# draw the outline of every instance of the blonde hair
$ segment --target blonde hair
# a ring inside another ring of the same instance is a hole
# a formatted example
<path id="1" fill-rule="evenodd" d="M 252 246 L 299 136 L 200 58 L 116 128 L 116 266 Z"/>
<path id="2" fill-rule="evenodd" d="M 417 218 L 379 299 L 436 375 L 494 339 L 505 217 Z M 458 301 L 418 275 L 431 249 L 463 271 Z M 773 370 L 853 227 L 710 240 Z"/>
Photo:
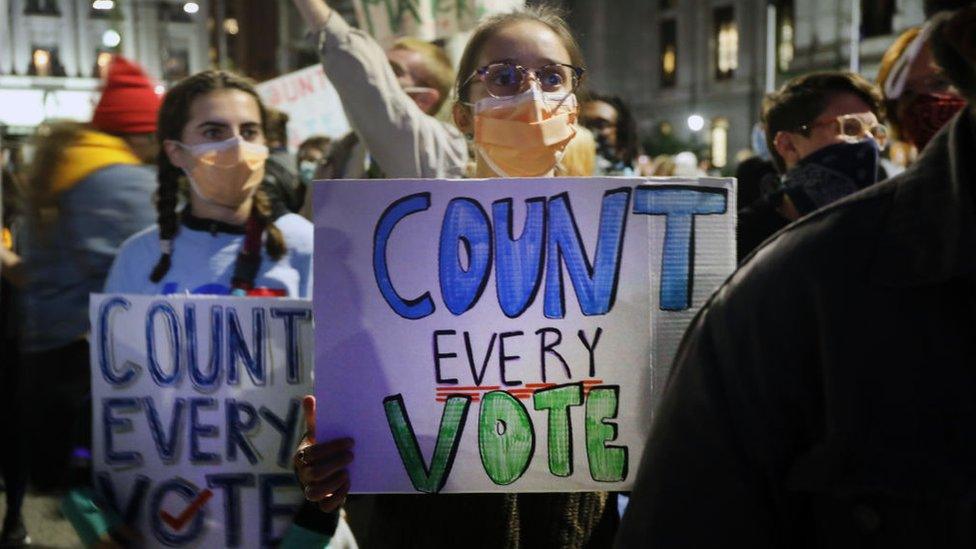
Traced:
<path id="1" fill-rule="evenodd" d="M 574 177 L 587 176 L 593 176 L 596 169 L 597 144 L 590 130 L 576 126 L 576 133 L 572 140 L 567 144 L 562 158 L 556 169 L 557 175 Z"/>
<path id="2" fill-rule="evenodd" d="M 418 53 L 423 60 L 422 64 L 424 74 L 421 83 L 437 90 L 440 96 L 432 112 L 437 113 L 447 100 L 450 94 L 453 82 L 455 77 L 451 62 L 444 48 L 432 43 L 412 37 L 404 37 L 397 40 L 391 49 L 395 50 L 399 49 Z"/>

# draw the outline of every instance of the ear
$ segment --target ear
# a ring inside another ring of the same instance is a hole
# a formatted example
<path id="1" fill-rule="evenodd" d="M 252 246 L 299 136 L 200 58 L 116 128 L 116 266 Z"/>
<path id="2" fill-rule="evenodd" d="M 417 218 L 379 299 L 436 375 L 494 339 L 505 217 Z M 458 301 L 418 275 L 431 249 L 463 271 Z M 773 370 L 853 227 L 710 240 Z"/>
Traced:
<path id="1" fill-rule="evenodd" d="M 464 135 L 469 136 L 473 135 L 474 129 L 473 117 L 470 107 L 459 102 L 455 102 L 452 111 L 453 117 L 455 124 Z"/>
<path id="2" fill-rule="evenodd" d="M 432 112 L 434 107 L 442 96 L 438 90 L 431 88 L 431 89 L 412 94 L 412 98 L 418 106 L 423 112 L 432 116 L 436 115 L 436 112 Z"/>
<path id="3" fill-rule="evenodd" d="M 175 166 L 181 168 L 187 168 L 188 166 L 184 165 L 185 156 L 185 152 L 176 141 L 170 140 L 164 140 L 162 146 L 170 162 Z"/>
<path id="4" fill-rule="evenodd" d="M 787 168 L 796 164 L 800 159 L 800 155 L 797 149 L 795 141 L 795 135 L 789 132 L 781 131 L 774 136 L 773 145 L 777 153 L 782 157 Z"/>

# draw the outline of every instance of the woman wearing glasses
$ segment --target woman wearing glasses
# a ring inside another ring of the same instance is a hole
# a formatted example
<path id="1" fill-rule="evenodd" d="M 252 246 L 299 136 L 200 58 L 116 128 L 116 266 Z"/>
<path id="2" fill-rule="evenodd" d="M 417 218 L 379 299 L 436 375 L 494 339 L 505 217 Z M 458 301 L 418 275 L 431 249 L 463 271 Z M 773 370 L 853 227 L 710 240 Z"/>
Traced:
<path id="1" fill-rule="evenodd" d="M 456 87 L 457 101 L 453 112 L 456 125 L 473 141 L 476 163 L 475 174 L 480 177 L 541 177 L 554 175 L 565 148 L 575 135 L 577 111 L 576 91 L 583 73 L 580 50 L 564 21 L 550 10 L 534 8 L 489 18 L 474 33 L 462 57 Z M 372 499 L 365 527 L 355 533 L 363 546 L 440 547 L 459 545 L 481 547 L 558 547 L 610 546 L 616 527 L 616 507 L 606 493 L 506 494 L 379 495 Z M 340 508 L 355 478 L 350 479 L 345 469 L 353 459 L 351 440 L 341 439 L 317 444 L 310 434 L 302 443 L 293 460 L 307 499 L 329 513 Z M 314 398 L 305 397 L 305 415 L 309 433 L 314 433 Z M 349 511 L 354 528 L 358 521 L 356 508 Z"/>

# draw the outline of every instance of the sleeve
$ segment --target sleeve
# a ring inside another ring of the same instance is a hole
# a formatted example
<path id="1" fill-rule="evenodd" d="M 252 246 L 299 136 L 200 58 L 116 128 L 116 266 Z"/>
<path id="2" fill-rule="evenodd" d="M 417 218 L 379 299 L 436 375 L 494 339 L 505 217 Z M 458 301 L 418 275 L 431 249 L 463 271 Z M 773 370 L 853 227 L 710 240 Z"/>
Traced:
<path id="1" fill-rule="evenodd" d="M 336 88 L 349 121 L 388 178 L 459 178 L 464 176 L 468 157 L 466 140 L 458 130 L 423 112 L 401 88 L 381 46 L 364 31 L 352 28 L 334 11 L 325 26 L 314 35 L 325 71 Z"/>

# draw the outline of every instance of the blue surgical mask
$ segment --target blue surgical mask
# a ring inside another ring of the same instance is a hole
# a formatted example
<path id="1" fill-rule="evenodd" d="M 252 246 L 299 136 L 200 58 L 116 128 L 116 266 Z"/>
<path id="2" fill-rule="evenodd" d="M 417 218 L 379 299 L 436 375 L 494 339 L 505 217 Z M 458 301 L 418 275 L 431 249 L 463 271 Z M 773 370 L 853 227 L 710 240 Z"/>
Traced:
<path id="1" fill-rule="evenodd" d="M 879 150 L 876 142 L 872 139 L 867 139 L 854 143 L 839 143 L 827 146 L 816 151 L 804 158 L 785 175 L 784 191 L 790 198 L 800 214 L 805 215 L 873 184 L 877 182 L 879 158 Z"/>
<path id="2" fill-rule="evenodd" d="M 299 164 L 299 174 L 301 181 L 307 185 L 313 181 L 318 164 L 319 163 L 309 160 L 302 160 Z"/>

